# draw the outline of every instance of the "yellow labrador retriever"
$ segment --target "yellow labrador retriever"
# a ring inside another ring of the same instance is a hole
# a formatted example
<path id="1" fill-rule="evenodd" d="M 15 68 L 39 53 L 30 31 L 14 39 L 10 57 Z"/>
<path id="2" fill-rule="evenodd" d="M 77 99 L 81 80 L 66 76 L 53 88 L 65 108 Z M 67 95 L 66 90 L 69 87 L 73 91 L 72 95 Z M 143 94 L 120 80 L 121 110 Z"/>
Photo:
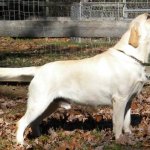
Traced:
<path id="1" fill-rule="evenodd" d="M 43 118 L 49 115 L 55 111 L 59 107 L 63 107 L 70 110 L 72 103 L 95 106 L 104 105 L 113 105 L 113 129 L 116 140 L 122 135 L 122 131 L 131 133 L 130 126 L 130 110 L 131 102 L 133 98 L 136 94 L 140 92 L 146 80 L 147 80 L 145 70 L 144 63 L 147 63 L 150 50 L 150 14 L 142 14 L 135 18 L 131 23 L 129 28 L 118 43 L 107 51 L 103 53 L 90 58 L 85 59 L 81 60 L 59 61 L 46 64 L 40 67 L 14 68 L 0 68 L 0 78 L 10 78 L 24 76 L 33 76 L 32 80 L 29 87 L 29 96 L 27 105 L 27 109 L 25 114 L 18 122 L 17 126 L 18 126 L 16 138 L 18 144 L 24 144 L 24 137 L 23 137 L 25 129 L 30 125 L 32 129 L 33 134 L 38 135 L 40 134 L 39 125 Z"/>

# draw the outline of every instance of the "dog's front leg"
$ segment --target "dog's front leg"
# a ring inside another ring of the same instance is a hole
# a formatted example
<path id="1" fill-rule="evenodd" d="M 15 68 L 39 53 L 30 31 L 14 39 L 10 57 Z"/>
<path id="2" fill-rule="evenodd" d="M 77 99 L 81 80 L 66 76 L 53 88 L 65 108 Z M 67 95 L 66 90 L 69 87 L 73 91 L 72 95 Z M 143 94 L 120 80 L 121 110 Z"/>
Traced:
<path id="1" fill-rule="evenodd" d="M 119 97 L 115 97 L 113 100 L 113 131 L 115 135 L 115 138 L 116 140 L 119 139 L 122 134 L 122 132 L 124 121 L 124 115 L 126 104 L 127 103 L 125 99 L 120 97 L 119 99 Z"/>
<path id="2" fill-rule="evenodd" d="M 130 125 L 131 123 L 131 108 L 129 108 L 125 115 L 124 122 L 124 126 L 123 126 L 125 134 L 126 133 L 132 134 L 131 133 Z"/>
<path id="3" fill-rule="evenodd" d="M 127 133 L 131 134 L 130 123 L 131 125 L 131 107 L 132 101 L 135 97 L 137 94 L 136 92 L 132 94 L 128 101 L 125 109 L 124 118 L 124 132 Z"/>

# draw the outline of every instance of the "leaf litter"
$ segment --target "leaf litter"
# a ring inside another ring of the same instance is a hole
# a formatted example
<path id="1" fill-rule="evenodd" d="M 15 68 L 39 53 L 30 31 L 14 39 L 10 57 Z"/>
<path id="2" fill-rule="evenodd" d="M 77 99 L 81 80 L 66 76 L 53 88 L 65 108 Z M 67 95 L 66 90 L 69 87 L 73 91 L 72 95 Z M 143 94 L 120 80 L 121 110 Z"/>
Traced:
<path id="1" fill-rule="evenodd" d="M 13 97 L 4 95 L 0 92 L 0 150 L 4 149 L 9 150 L 15 150 L 34 149 L 38 150 L 42 149 L 49 150 L 82 150 L 86 149 L 90 150 L 113 149 L 150 149 L 150 101 L 149 103 L 150 95 L 150 85 L 146 85 L 143 90 L 134 100 L 132 104 L 132 135 L 127 135 L 121 139 L 122 141 L 118 144 L 115 143 L 114 136 L 112 130 L 112 109 L 109 107 L 100 107 L 94 111 L 93 109 L 79 106 L 73 106 L 73 109 L 67 110 L 60 108 L 53 114 L 44 120 L 40 126 L 42 132 L 42 136 L 36 138 L 32 137 L 32 133 L 29 127 L 25 132 L 25 141 L 27 142 L 28 146 L 22 148 L 16 144 L 15 137 L 16 127 L 16 123 L 23 115 L 26 109 L 26 105 L 27 97 L 23 96 L 18 98 L 17 95 L 13 94 Z M 27 88 L 20 86 L 18 89 L 23 88 Z"/>

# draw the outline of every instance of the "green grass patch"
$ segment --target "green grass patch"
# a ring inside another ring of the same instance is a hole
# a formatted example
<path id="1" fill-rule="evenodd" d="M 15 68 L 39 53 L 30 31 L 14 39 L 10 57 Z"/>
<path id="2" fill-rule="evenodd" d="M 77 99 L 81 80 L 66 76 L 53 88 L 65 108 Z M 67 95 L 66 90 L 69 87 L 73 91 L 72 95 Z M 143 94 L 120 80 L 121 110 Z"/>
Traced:
<path id="1" fill-rule="evenodd" d="M 0 47 L 0 66 L 5 67 L 12 67 L 33 66 L 37 66 L 42 65 L 46 63 L 59 60 L 80 59 L 90 57 L 100 53 L 105 50 L 107 49 L 116 43 L 116 40 L 113 40 L 109 41 L 105 39 L 82 40 L 79 42 L 71 40 L 66 40 L 58 39 L 54 40 L 34 39 L 13 39 L 9 38 L 2 41 L 3 43 L 4 41 L 4 47 Z M 15 41 L 15 44 L 11 44 L 14 43 Z M 8 46 L 7 44 L 8 41 Z"/>

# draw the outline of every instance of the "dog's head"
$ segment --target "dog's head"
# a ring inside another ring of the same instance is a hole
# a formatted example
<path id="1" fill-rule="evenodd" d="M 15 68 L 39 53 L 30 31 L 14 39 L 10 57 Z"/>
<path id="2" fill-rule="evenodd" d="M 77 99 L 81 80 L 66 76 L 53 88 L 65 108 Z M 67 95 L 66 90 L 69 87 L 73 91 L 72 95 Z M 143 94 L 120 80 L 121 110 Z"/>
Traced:
<path id="1" fill-rule="evenodd" d="M 142 45 L 144 44 L 148 44 L 150 41 L 150 14 L 146 13 L 141 15 L 140 15 L 133 20 L 130 25 L 129 29 L 130 31 L 129 44 L 135 48 L 139 47 L 141 43 Z"/>

